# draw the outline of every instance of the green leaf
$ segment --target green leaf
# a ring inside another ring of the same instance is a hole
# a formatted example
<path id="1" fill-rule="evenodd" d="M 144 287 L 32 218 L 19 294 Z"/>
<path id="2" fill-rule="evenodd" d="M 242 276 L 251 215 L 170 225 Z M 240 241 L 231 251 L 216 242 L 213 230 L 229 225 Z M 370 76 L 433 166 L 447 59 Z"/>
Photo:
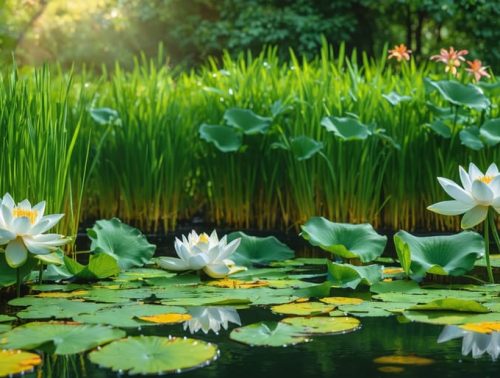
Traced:
<path id="1" fill-rule="evenodd" d="M 434 81 L 427 79 L 425 79 L 428 84 L 437 89 L 444 99 L 455 105 L 464 106 L 478 110 L 486 110 L 491 104 L 488 98 L 484 94 L 481 88 L 472 84 L 465 85 L 455 81 L 446 80 L 440 81 Z"/>
<path id="2" fill-rule="evenodd" d="M 313 217 L 302 226 L 302 237 L 307 240 L 314 246 L 318 246 L 322 249 L 346 259 L 353 258 L 358 258 L 363 262 L 373 261 L 383 253 L 387 242 L 387 237 L 378 234 L 370 224 L 361 224 L 357 225 L 342 223 L 334 223 L 322 217 Z"/>
<path id="3" fill-rule="evenodd" d="M 48 254 L 42 255 L 34 255 L 33 257 L 37 259 L 43 263 L 43 264 L 52 265 L 50 264 L 57 265 L 62 265 L 64 264 L 63 257 L 64 259 L 64 254 L 62 250 L 59 249 L 54 252 Z"/>
<path id="4" fill-rule="evenodd" d="M 309 316 L 319 315 L 331 312 L 335 309 L 335 306 L 326 304 L 319 302 L 300 302 L 298 303 L 291 303 L 272 306 L 271 309 L 274 313 L 290 315 Z"/>
<path id="5" fill-rule="evenodd" d="M 447 139 L 451 138 L 452 133 L 450 127 L 441 120 L 439 119 L 430 124 L 426 124 L 425 126 L 426 126 L 442 137 Z"/>
<path id="6" fill-rule="evenodd" d="M 368 127 L 357 120 L 353 118 L 331 117 L 324 117 L 321 122 L 321 125 L 325 127 L 327 131 L 333 132 L 335 136 L 345 141 L 364 140 L 371 135 L 371 131 Z"/>
<path id="7" fill-rule="evenodd" d="M 5 258 L 5 253 L 0 253 L 0 287 L 5 287 L 10 286 L 16 284 L 17 278 L 17 269 L 11 268 L 8 264 Z M 22 280 L 23 281 L 27 278 L 35 267 L 39 262 L 30 253 L 27 260 L 19 269 Z"/>
<path id="8" fill-rule="evenodd" d="M 136 336 L 116 341 L 100 349 L 89 354 L 90 361 L 103 367 L 109 368 L 120 373 L 124 371 L 130 374 L 151 374 L 160 375 L 170 373 L 178 373 L 185 369 L 192 369 L 205 366 L 212 360 L 216 359 L 218 355 L 218 348 L 213 344 L 199 340 L 187 338 L 178 338 L 151 336 Z"/>
<path id="9" fill-rule="evenodd" d="M 117 111 L 109 108 L 93 108 L 89 110 L 92 119 L 97 123 L 101 125 L 118 124 L 120 121 L 119 115 Z"/>
<path id="10" fill-rule="evenodd" d="M 252 111 L 247 109 L 235 108 L 231 108 L 225 111 L 224 118 L 228 125 L 242 131 L 246 135 L 265 134 L 269 128 L 271 124 L 272 119 L 268 117 L 263 117 L 256 114 Z"/>
<path id="11" fill-rule="evenodd" d="M 82 314 L 91 314 L 99 310 L 109 306 L 110 305 L 87 302 L 75 301 L 63 298 L 32 298 L 31 305 L 27 308 L 17 313 L 17 316 L 22 319 L 70 319 Z M 25 302 L 17 301 L 11 301 L 11 304 L 19 305 L 28 304 L 30 297 L 25 297 Z"/>
<path id="12" fill-rule="evenodd" d="M 424 304 L 415 305 L 409 308 L 409 310 L 438 311 L 453 311 L 464 312 L 481 313 L 485 313 L 492 312 L 488 308 L 474 300 L 469 300 L 453 298 L 447 298 L 443 299 L 437 299 Z"/>
<path id="13" fill-rule="evenodd" d="M 428 273 L 456 276 L 463 275 L 472 269 L 477 258 L 484 254 L 484 242 L 482 237 L 477 233 L 469 231 L 465 231 L 455 235 L 423 237 L 416 237 L 404 231 L 399 231 L 394 237 L 396 249 L 398 256 L 404 252 L 403 247 L 405 243 L 409 246 L 411 260 L 410 271 L 412 278 L 417 279 L 421 279 Z"/>
<path id="14" fill-rule="evenodd" d="M 360 284 L 364 284 L 369 286 L 381 280 L 382 276 L 382 266 L 378 265 L 358 266 L 347 264 L 341 264 L 329 261 L 327 262 L 328 272 L 328 279 L 333 285 L 355 289 Z"/>
<path id="15" fill-rule="evenodd" d="M 409 245 L 400 237 L 396 234 L 394 237 L 394 242 L 396 247 L 396 251 L 400 264 L 404 271 L 407 276 L 411 275 L 410 274 L 411 264 L 411 254 Z"/>
<path id="16" fill-rule="evenodd" d="M 199 130 L 200 138 L 210 143 L 213 143 L 218 150 L 225 153 L 230 152 L 235 152 L 239 150 L 242 145 L 242 135 L 239 131 L 226 126 L 202 124 Z"/>
<path id="17" fill-rule="evenodd" d="M 279 347 L 296 344 L 308 341 L 308 339 L 303 335 L 308 331 L 303 327 L 298 327 L 279 322 L 259 322 L 235 329 L 230 333 L 230 337 L 232 340 L 247 344 L 251 346 L 266 346 Z"/>
<path id="18" fill-rule="evenodd" d="M 462 144 L 471 149 L 476 151 L 480 150 L 484 148 L 484 144 L 480 137 L 480 130 L 476 127 L 469 127 L 460 131 L 459 136 Z"/>
<path id="19" fill-rule="evenodd" d="M 403 102 L 411 101 L 412 97 L 411 96 L 401 95 L 394 91 L 389 92 L 391 93 L 386 94 L 382 94 L 382 97 L 386 99 L 391 105 L 396 106 L 400 103 Z"/>
<path id="20" fill-rule="evenodd" d="M 76 279 L 84 281 L 93 281 L 110 277 L 118 274 L 121 270 L 116 259 L 108 254 L 102 253 L 95 255 L 91 255 L 89 259 L 89 264 L 86 266 L 80 264 L 76 261 L 64 255 L 64 262 L 67 269 Z"/>
<path id="21" fill-rule="evenodd" d="M 310 159 L 324 147 L 323 143 L 306 136 L 299 136 L 290 139 L 290 145 L 288 146 L 283 143 L 273 143 L 271 147 L 274 148 L 280 148 L 292 152 L 295 157 L 298 161 L 302 161 Z"/>
<path id="22" fill-rule="evenodd" d="M 500 143 L 500 118 L 494 118 L 496 119 L 491 119 L 487 121 L 481 126 L 480 131 L 480 135 L 483 141 L 490 146 L 494 146 Z"/>
<path id="23" fill-rule="evenodd" d="M 154 254 L 156 247 L 148 242 L 145 236 L 137 229 L 123 223 L 118 218 L 114 218 L 110 220 L 101 220 L 97 221 L 93 228 L 88 230 L 88 234 L 92 241 L 91 248 L 96 254 L 105 253 L 115 258 L 123 271 L 133 267 L 140 267 L 147 263 L 151 259 Z"/>
<path id="24" fill-rule="evenodd" d="M 485 314 L 469 313 L 453 311 L 410 311 L 412 310 L 403 312 L 403 314 L 406 318 L 412 321 L 431 324 L 448 325 L 456 325 L 470 323 L 476 323 L 487 322 L 500 321 L 500 313 L 489 313 Z"/>
<path id="25" fill-rule="evenodd" d="M 97 325 L 85 325 L 57 324 L 34 322 L 18 327 L 2 335 L 1 347 L 5 348 L 28 349 L 26 350 L 38 349 L 59 355 L 66 355 L 80 353 L 125 336 L 125 332 L 105 326 Z"/>
<path id="26" fill-rule="evenodd" d="M 229 242 L 237 238 L 241 238 L 240 244 L 237 250 L 229 257 L 238 265 L 247 266 L 251 266 L 255 264 L 265 265 L 273 261 L 280 261 L 294 258 L 294 251 L 273 236 L 265 237 L 257 237 L 248 235 L 242 232 L 234 232 L 228 235 L 228 240 Z"/>
<path id="27" fill-rule="evenodd" d="M 294 326 L 303 327 L 307 333 L 312 335 L 321 334 L 336 334 L 340 333 L 343 334 L 354 331 L 360 328 L 360 321 L 351 317 L 331 317 L 319 316 L 317 317 L 298 317 L 284 318 L 281 322 Z"/>

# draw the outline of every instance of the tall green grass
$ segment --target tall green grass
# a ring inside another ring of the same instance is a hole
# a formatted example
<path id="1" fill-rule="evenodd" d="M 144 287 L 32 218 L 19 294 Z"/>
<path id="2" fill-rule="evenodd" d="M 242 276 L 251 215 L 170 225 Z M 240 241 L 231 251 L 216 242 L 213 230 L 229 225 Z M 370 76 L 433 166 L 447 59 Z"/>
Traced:
<path id="1" fill-rule="evenodd" d="M 293 229 L 313 215 L 321 215 L 340 222 L 372 222 L 377 228 L 447 230 L 459 228 L 458 217 L 443 217 L 426 210 L 426 206 L 446 198 L 435 177 L 440 176 L 458 179 L 458 166 L 474 161 L 484 168 L 491 162 L 500 163 L 499 146 L 474 152 L 461 144 L 458 135 L 461 125 L 455 121 L 451 139 L 442 138 L 425 126 L 437 119 L 428 101 L 446 109 L 450 106 L 436 93 L 430 93 L 425 87 L 424 78 L 446 78 L 434 64 L 397 63 L 385 61 L 386 51 L 376 61 L 356 52 L 347 57 L 343 48 L 335 52 L 327 45 L 316 59 L 280 61 L 272 48 L 257 55 L 224 56 L 221 62 L 211 60 L 197 71 L 179 72 L 170 68 L 160 59 L 138 59 L 133 70 L 125 71 L 120 68 L 98 75 L 83 73 L 70 76 L 57 70 L 40 69 L 24 75 L 4 75 L 0 84 L 0 135 L 3 151 L 0 160 L 0 191 L 10 191 L 18 198 L 47 199 L 52 211 L 66 211 L 68 223 L 60 227 L 75 232 L 81 207 L 81 220 L 117 216 L 150 231 L 171 230 L 181 221 L 200 214 L 205 221 L 224 226 Z M 248 109 L 259 115 L 274 119 L 266 134 L 244 135 L 244 146 L 238 152 L 224 153 L 199 137 L 200 124 L 223 124 L 224 111 L 234 107 Z M 325 116 L 356 117 L 375 132 L 365 140 L 343 141 L 324 128 L 320 122 Z M 323 143 L 323 149 L 310 159 L 299 161 L 288 151 L 273 148 L 274 143 L 304 135 Z M 119 121 L 112 125 L 98 125 L 89 115 L 90 109 L 103 107 L 117 110 Z M 484 117 L 499 117 L 498 96 L 490 95 L 493 105 Z M 392 92 L 410 98 L 395 105 L 385 98 Z M 482 114 L 472 111 L 470 116 L 480 119 Z"/>

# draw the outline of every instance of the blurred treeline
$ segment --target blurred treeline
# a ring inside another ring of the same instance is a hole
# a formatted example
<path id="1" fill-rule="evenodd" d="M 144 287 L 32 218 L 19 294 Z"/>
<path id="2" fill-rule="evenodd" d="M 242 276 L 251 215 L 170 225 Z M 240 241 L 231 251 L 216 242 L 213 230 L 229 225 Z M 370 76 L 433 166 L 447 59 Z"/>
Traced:
<path id="1" fill-rule="evenodd" d="M 334 45 L 344 41 L 348 47 L 364 50 L 371 54 L 381 50 L 384 44 L 406 43 L 418 58 L 426 58 L 442 47 L 452 46 L 470 51 L 472 57 L 478 58 L 495 69 L 500 67 L 500 29 L 497 24 L 500 17 L 500 1 L 496 0 L 0 0 L 0 57 L 3 62 L 10 61 L 13 51 L 19 64 L 37 64 L 56 61 L 66 67 L 75 62 L 98 68 L 104 64 L 109 66 L 118 61 L 125 66 L 132 66 L 134 56 L 141 52 L 152 56 L 162 42 L 172 65 L 194 66 L 211 56 L 219 57 L 225 48 L 234 54 L 248 50 L 255 52 L 261 51 L 263 45 L 279 45 L 279 55 L 286 58 L 291 47 L 298 55 L 312 56 L 320 50 L 322 34 Z"/>

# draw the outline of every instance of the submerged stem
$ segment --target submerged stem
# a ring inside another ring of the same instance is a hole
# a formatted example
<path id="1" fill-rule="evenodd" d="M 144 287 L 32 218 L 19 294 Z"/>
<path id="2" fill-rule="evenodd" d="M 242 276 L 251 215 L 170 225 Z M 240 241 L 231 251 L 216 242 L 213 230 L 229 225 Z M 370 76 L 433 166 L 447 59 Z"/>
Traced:
<path id="1" fill-rule="evenodd" d="M 488 277 L 490 283 L 494 283 L 494 279 L 491 266 L 489 252 L 489 222 L 490 218 L 488 215 L 485 220 L 484 229 L 485 252 L 485 258 L 487 267 Z"/>
<path id="2" fill-rule="evenodd" d="M 21 297 L 21 279 L 20 268 L 16 268 L 16 297 L 19 298 Z"/>

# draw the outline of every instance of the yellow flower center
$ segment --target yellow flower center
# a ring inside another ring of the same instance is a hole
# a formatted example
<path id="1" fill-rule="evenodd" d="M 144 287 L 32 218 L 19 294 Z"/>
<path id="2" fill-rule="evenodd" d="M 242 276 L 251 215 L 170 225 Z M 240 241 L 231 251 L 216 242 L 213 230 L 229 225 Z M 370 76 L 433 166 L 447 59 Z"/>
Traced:
<path id="1" fill-rule="evenodd" d="M 198 243 L 208 243 L 209 241 L 209 237 L 206 233 L 202 233 L 199 237 Z"/>
<path id="2" fill-rule="evenodd" d="M 478 179 L 480 180 L 480 181 L 486 184 L 490 184 L 493 181 L 494 177 L 492 176 L 484 176 Z"/>
<path id="3" fill-rule="evenodd" d="M 17 208 L 14 208 L 12 213 L 15 218 L 24 217 L 28 218 L 31 224 L 34 224 L 38 215 L 38 211 L 34 210 L 29 210 L 21 208 L 15 207 Z"/>

